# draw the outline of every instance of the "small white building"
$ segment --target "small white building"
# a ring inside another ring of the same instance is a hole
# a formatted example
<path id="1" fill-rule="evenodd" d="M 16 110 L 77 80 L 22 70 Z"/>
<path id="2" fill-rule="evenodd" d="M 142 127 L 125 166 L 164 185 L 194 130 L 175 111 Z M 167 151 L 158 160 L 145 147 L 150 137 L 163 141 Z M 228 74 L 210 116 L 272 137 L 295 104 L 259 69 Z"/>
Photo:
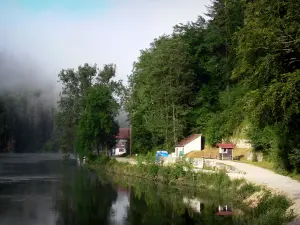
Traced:
<path id="1" fill-rule="evenodd" d="M 182 156 L 192 151 L 200 151 L 204 149 L 204 143 L 202 143 L 202 139 L 203 139 L 201 134 L 194 134 L 184 139 L 176 145 L 175 150 L 175 156 L 177 157 Z"/>

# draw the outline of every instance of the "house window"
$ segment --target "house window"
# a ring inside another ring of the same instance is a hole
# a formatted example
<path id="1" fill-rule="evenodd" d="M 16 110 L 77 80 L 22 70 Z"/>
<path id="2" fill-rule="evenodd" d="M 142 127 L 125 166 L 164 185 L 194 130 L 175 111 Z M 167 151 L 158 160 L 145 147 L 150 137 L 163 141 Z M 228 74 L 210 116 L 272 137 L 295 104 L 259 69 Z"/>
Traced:
<path id="1" fill-rule="evenodd" d="M 123 148 L 119 149 L 120 154 L 121 152 L 125 152 L 125 149 L 121 149 Z"/>
<path id="2" fill-rule="evenodd" d="M 223 153 L 228 153 L 227 149 L 223 149 Z"/>
<path id="3" fill-rule="evenodd" d="M 121 147 L 124 147 L 125 145 L 125 143 L 123 142 L 121 142 Z"/>

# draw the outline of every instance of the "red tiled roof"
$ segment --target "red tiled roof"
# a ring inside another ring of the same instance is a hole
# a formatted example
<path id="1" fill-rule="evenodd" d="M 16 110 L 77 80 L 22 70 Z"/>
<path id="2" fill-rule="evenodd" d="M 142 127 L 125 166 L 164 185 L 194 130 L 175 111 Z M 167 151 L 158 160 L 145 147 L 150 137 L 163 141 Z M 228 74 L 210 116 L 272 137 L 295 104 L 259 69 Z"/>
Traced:
<path id="1" fill-rule="evenodd" d="M 216 145 L 221 148 L 230 148 L 228 149 L 232 148 L 235 148 L 235 144 L 229 143 L 220 143 Z"/>
<path id="2" fill-rule="evenodd" d="M 193 134 L 188 137 L 179 142 L 177 146 L 181 146 L 182 147 L 189 143 L 197 138 L 201 136 L 201 134 Z"/>
<path id="3" fill-rule="evenodd" d="M 118 139 L 129 139 L 130 135 L 130 128 L 119 128 L 119 132 L 117 136 L 115 137 Z"/>

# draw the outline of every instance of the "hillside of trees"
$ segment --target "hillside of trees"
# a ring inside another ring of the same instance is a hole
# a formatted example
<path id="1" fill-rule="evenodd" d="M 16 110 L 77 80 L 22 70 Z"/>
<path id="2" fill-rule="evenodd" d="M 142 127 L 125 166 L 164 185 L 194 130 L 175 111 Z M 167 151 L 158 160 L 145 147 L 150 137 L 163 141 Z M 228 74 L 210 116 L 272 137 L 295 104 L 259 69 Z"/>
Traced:
<path id="1" fill-rule="evenodd" d="M 243 0 L 213 0 L 206 13 L 207 19 L 200 17 L 195 21 L 184 24 L 175 25 L 172 34 L 160 36 L 151 43 L 149 48 L 142 50 L 138 59 L 134 64 L 133 71 L 129 78 L 129 93 L 126 104 L 133 130 L 133 152 L 146 152 L 155 149 L 166 149 L 173 152 L 174 146 L 180 139 L 196 132 L 204 134 L 206 138 L 206 143 L 212 146 L 224 139 L 241 136 L 250 140 L 255 150 L 263 152 L 266 158 L 275 163 L 277 167 L 283 169 L 300 171 L 300 146 L 299 142 L 300 132 L 299 122 L 300 84 L 300 2 L 279 0 L 275 2 L 268 0 L 247 1 Z"/>

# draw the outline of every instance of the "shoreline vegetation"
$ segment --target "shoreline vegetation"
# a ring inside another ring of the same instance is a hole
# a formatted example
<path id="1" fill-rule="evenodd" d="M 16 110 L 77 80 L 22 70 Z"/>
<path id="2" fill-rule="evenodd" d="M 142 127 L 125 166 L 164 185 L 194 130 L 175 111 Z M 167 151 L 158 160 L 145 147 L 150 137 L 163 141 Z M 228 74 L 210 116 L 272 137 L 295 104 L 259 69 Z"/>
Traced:
<path id="1" fill-rule="evenodd" d="M 220 202 L 232 202 L 236 209 L 234 215 L 235 219 L 244 221 L 236 224 L 270 224 L 274 225 L 285 224 L 293 220 L 295 216 L 290 208 L 293 203 L 285 194 L 273 191 L 262 186 L 255 185 L 243 179 L 230 179 L 228 175 L 222 170 L 216 173 L 195 172 L 192 168 L 191 164 L 184 160 L 181 160 L 174 164 L 163 166 L 155 163 L 150 154 L 146 156 L 137 158 L 137 163 L 133 164 L 118 162 L 114 159 L 107 156 L 102 155 L 98 157 L 88 158 L 87 163 L 88 167 L 97 173 L 109 173 L 115 175 L 110 177 L 117 183 L 130 179 L 135 179 L 135 182 L 129 182 L 134 185 L 145 182 L 148 184 L 164 185 L 167 189 L 171 187 L 186 188 L 191 188 L 198 192 L 205 193 L 209 196 L 213 195 L 217 195 Z"/>

